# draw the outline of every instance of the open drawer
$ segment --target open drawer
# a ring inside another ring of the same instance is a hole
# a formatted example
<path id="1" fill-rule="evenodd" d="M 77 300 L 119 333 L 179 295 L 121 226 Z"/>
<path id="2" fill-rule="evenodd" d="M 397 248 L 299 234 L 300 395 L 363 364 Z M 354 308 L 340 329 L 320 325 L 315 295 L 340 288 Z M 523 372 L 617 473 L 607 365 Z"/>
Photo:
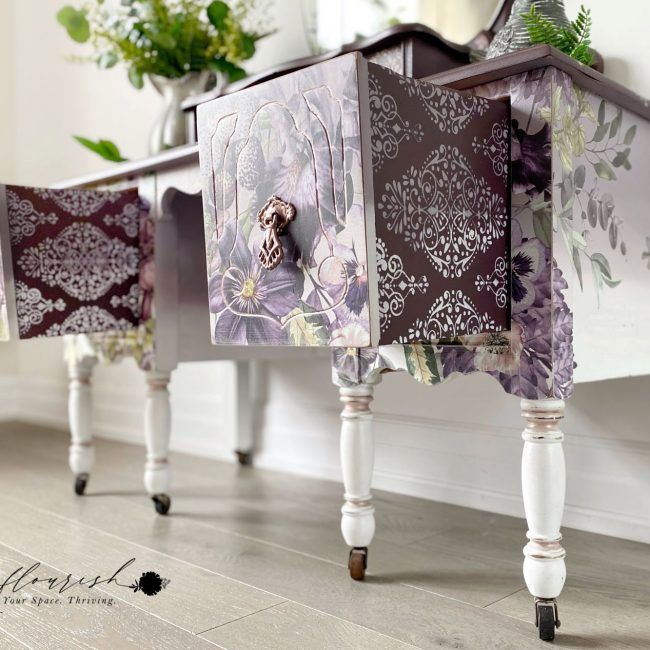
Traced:
<path id="1" fill-rule="evenodd" d="M 135 329 L 140 322 L 143 293 L 139 282 L 143 257 L 143 231 L 148 223 L 148 209 L 135 189 L 114 192 L 80 189 L 64 190 L 0 185 L 0 340 L 58 336 L 85 333 Z"/>
<path id="2" fill-rule="evenodd" d="M 398 75 L 353 53 L 203 104 L 197 112 L 202 177 L 212 335 L 214 343 L 363 347 L 398 342 L 418 342 L 509 329 L 509 103 L 475 97 Z"/>

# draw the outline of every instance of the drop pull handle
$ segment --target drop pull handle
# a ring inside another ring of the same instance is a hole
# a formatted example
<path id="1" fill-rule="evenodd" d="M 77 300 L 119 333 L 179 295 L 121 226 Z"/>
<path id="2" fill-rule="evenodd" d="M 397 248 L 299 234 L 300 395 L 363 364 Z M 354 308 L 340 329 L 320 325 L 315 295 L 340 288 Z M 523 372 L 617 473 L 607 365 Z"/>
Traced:
<path id="1" fill-rule="evenodd" d="M 258 255 L 260 262 L 265 269 L 272 270 L 281 264 L 284 258 L 284 253 L 282 243 L 279 237 L 286 229 L 289 223 L 296 218 L 296 209 L 292 204 L 284 201 L 276 196 L 271 196 L 258 214 L 257 218 L 261 228 L 266 234 Z"/>

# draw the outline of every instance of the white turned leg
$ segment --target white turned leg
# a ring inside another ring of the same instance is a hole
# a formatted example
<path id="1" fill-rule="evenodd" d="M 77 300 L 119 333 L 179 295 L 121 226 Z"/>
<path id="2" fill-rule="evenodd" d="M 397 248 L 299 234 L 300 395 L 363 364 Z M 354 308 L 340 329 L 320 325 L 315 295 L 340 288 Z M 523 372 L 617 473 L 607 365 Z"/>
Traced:
<path id="1" fill-rule="evenodd" d="M 255 432 L 256 416 L 258 412 L 260 399 L 260 362 L 251 360 L 236 362 L 237 381 L 236 386 L 236 414 L 234 450 L 240 465 L 251 465 L 255 441 Z"/>
<path id="2" fill-rule="evenodd" d="M 529 541 L 524 548 L 524 577 L 528 590 L 536 598 L 536 620 L 540 629 L 540 637 L 550 641 L 554 635 L 554 628 L 559 625 L 555 600 L 561 593 L 566 578 L 565 551 L 561 544 L 562 536 L 560 530 L 564 507 L 565 493 L 565 463 L 562 445 L 563 434 L 558 425 L 564 414 L 564 401 L 555 399 L 525 400 L 521 401 L 522 416 L 528 421 L 523 433 L 524 445 L 522 463 L 522 490 L 528 529 L 527 536 Z"/>
<path id="3" fill-rule="evenodd" d="M 342 508 L 341 530 L 346 543 L 352 547 L 349 565 L 351 576 L 355 579 L 363 579 L 367 562 L 367 549 L 373 538 L 375 530 L 374 508 L 372 504 L 371 483 L 374 460 L 374 444 L 372 426 L 372 415 L 369 405 L 373 398 L 373 384 L 360 384 L 355 386 L 340 388 L 340 398 L 344 406 L 341 416 L 342 421 L 340 447 L 342 471 L 345 490 L 345 502 Z"/>
<path id="4" fill-rule="evenodd" d="M 71 439 L 69 450 L 69 466 L 75 477 L 75 491 L 79 496 L 84 493 L 90 473 L 94 467 L 95 456 L 92 435 L 92 399 L 91 378 L 96 359 L 92 357 L 85 357 L 80 360 L 76 360 L 68 362 L 69 384 L 68 411 Z"/>
<path id="5" fill-rule="evenodd" d="M 171 428 L 171 412 L 168 385 L 170 378 L 170 373 L 151 371 L 146 373 L 148 387 L 146 396 L 144 424 L 147 453 L 144 476 L 145 487 L 154 502 L 157 511 L 161 514 L 166 514 L 170 505 L 170 499 L 168 494 L 170 486 L 170 471 L 168 456 Z"/>

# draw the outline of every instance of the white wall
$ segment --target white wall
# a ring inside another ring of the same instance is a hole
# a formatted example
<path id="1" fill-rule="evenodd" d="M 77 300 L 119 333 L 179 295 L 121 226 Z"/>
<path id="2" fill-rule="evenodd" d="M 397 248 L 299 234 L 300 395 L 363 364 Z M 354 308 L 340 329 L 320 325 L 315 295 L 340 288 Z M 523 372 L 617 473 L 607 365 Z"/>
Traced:
<path id="1" fill-rule="evenodd" d="M 75 50 L 50 17 L 62 3 L 49 0 L 0 0 L 0 87 L 4 88 L 0 111 L 0 145 L 14 150 L 9 163 L 0 156 L 0 173 L 23 183 L 45 183 L 98 168 L 104 164 L 69 140 L 69 133 L 111 137 L 132 157 L 144 154 L 147 126 L 158 105 L 151 90 L 138 94 L 127 85 L 120 71 L 102 72 L 64 62 L 62 56 Z M 516 515 L 522 514 L 519 480 L 520 433 L 519 404 L 487 377 L 466 377 L 430 390 L 401 375 L 388 376 L 377 389 L 375 402 L 377 445 L 375 486 Z M 568 403 L 565 429 L 568 470 L 567 525 L 650 542 L 650 436 L 645 402 L 650 391 L 650 377 L 579 386 L 575 396 Z M 273 363 L 267 369 L 267 397 L 260 418 L 259 465 L 338 480 L 338 396 L 330 385 L 328 361 Z M 174 413 L 172 447 L 231 460 L 233 409 L 233 369 L 229 363 L 184 364 L 176 373 L 171 386 Z M 64 426 L 66 390 L 59 345 L 51 340 L 20 344 L 19 358 L 11 359 L 12 350 L 3 347 L 0 365 L 14 370 L 13 375 L 0 381 L 0 414 L 20 415 Z M 650 97 L 650 54 L 645 46 L 649 9 L 645 0 L 612 3 L 607 0 L 590 0 L 594 21 L 594 43 L 605 57 L 608 75 Z M 141 441 L 143 378 L 130 361 L 121 365 L 97 370 L 95 384 L 97 434 Z M 281 0 L 275 23 L 284 29 L 261 47 L 253 70 L 306 52 L 299 16 L 299 0 Z M 15 36 L 29 34 L 31 38 L 15 38 L 7 69 L 7 19 Z M 4 91 L 13 73 L 15 82 L 8 108 Z M 567 12 L 574 15 L 581 0 L 566 0 Z"/>

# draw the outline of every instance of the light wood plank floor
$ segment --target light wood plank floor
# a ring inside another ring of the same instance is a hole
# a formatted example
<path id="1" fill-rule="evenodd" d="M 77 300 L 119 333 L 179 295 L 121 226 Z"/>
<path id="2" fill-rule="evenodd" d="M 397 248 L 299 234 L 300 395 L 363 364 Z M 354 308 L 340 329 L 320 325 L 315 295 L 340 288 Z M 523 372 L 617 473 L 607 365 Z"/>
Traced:
<path id="1" fill-rule="evenodd" d="M 532 620 L 532 603 L 520 576 L 525 523 L 516 519 L 383 492 L 376 493 L 377 533 L 370 551 L 369 575 L 364 583 L 351 582 L 346 571 L 347 549 L 339 534 L 340 484 L 173 454 L 174 481 L 172 515 L 157 517 L 142 488 L 143 448 L 99 439 L 96 446 L 97 464 L 85 497 L 75 497 L 67 464 L 67 434 L 23 423 L 0 423 L 0 585 L 13 570 L 41 562 L 34 575 L 62 579 L 67 575 L 107 577 L 131 557 L 136 561 L 124 572 L 132 579 L 152 569 L 171 581 L 160 594 L 150 597 L 113 584 L 71 588 L 67 594 L 114 600 L 112 605 L 5 604 L 12 585 L 3 586 L 0 596 L 0 648 L 139 648 L 316 649 L 483 648 L 516 649 L 550 647 L 537 640 Z M 566 529 L 569 578 L 560 602 L 561 626 L 555 644 L 563 648 L 650 648 L 650 550 L 649 546 Z M 19 597 L 53 597 L 48 583 L 41 582 L 21 590 Z"/>

